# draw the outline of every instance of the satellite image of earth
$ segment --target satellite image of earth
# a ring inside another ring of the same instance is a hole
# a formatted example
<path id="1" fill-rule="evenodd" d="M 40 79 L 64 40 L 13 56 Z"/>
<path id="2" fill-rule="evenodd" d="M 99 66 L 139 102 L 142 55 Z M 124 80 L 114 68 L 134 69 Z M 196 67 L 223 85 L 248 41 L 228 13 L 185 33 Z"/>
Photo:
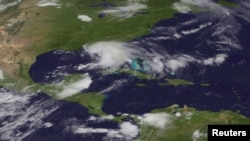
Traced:
<path id="1" fill-rule="evenodd" d="M 0 0 L 0 141 L 7 141 L 207 141 L 207 136 L 208 125 L 215 124 L 250 124 L 250 0 L 244 0 Z"/>

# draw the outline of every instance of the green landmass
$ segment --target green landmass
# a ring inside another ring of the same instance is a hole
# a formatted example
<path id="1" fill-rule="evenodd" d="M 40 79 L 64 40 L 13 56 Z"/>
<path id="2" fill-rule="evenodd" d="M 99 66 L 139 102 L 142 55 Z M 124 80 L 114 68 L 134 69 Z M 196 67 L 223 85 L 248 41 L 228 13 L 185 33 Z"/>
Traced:
<path id="1" fill-rule="evenodd" d="M 118 123 L 124 122 L 123 121 L 124 119 L 130 116 L 126 116 L 120 115 L 122 116 L 117 116 L 113 118 L 115 119 L 111 119 L 114 121 Z"/>
<path id="2" fill-rule="evenodd" d="M 89 113 L 91 114 L 100 115 L 105 115 L 107 114 L 103 112 L 101 108 L 102 108 L 103 101 L 105 96 L 103 94 L 95 93 L 80 93 L 75 95 L 74 95 L 65 99 L 67 101 L 74 102 L 78 103 L 87 108 Z"/>
<path id="3" fill-rule="evenodd" d="M 19 79 L 15 80 L 14 78 L 7 77 L 6 79 L 6 77 L 2 80 L 0 80 L 0 87 L 3 87 L 7 89 L 14 90 L 21 90 L 24 86 L 25 88 L 24 81 L 22 79 L 18 80 Z"/>
<path id="4" fill-rule="evenodd" d="M 230 2 L 225 0 L 219 0 L 218 3 L 219 4 L 223 6 L 232 7 L 234 7 L 238 5 L 234 2 Z"/>
<path id="5" fill-rule="evenodd" d="M 150 13 L 143 15 L 144 14 L 139 15 L 126 19 L 121 19 L 115 16 L 109 15 L 103 18 L 98 18 L 98 12 L 101 12 L 102 8 L 98 7 L 91 7 L 101 2 L 97 0 L 80 0 L 70 1 L 71 6 L 66 6 L 69 1 L 67 0 L 62 0 L 63 4 L 62 8 L 58 9 L 52 8 L 54 9 L 46 8 L 49 10 L 53 10 L 49 16 L 50 17 L 48 22 L 52 23 L 54 25 L 52 30 L 45 36 L 47 40 L 46 45 L 45 43 L 47 49 L 58 49 L 75 50 L 81 48 L 84 44 L 91 43 L 104 40 L 127 41 L 139 36 L 147 34 L 152 26 L 157 22 L 162 19 L 172 17 L 175 12 L 176 11 L 171 8 L 171 4 L 176 0 L 156 0 L 150 0 L 144 3 L 148 5 L 148 9 L 144 9 Z M 94 20 L 90 23 L 83 22 L 76 18 L 78 14 L 82 14 L 90 16 Z M 126 5 L 127 0 L 110 0 L 107 1 L 119 6 L 120 5 Z"/>
<path id="6" fill-rule="evenodd" d="M 208 83 L 201 83 L 200 86 L 205 87 L 210 86 L 210 84 Z"/>
<path id="7" fill-rule="evenodd" d="M 193 85 L 194 83 L 190 81 L 188 81 L 181 79 L 166 79 L 169 85 L 172 85 L 176 87 L 176 86 L 183 85 Z"/>
<path id="8" fill-rule="evenodd" d="M 25 90 L 26 94 L 27 93 L 34 91 L 40 91 L 44 92 L 49 95 L 53 97 L 53 98 L 60 99 L 57 94 L 64 90 L 65 88 L 66 87 L 71 85 L 71 84 L 81 80 L 85 78 L 86 76 L 83 74 L 70 74 L 72 75 L 65 76 L 64 80 L 63 80 L 59 82 L 54 82 L 50 84 L 36 84 L 30 85 L 30 88 L 28 85 L 28 89 Z"/>
<path id="9" fill-rule="evenodd" d="M 139 78 L 140 79 L 157 79 L 155 77 L 149 74 L 143 73 L 136 70 L 124 69 L 120 69 L 116 71 L 118 73 L 122 73 L 131 75 Z"/>
<path id="10" fill-rule="evenodd" d="M 194 141 L 193 136 L 194 132 L 198 132 L 200 136 L 195 140 L 200 141 L 207 141 L 207 125 L 212 124 L 250 124 L 250 119 L 243 116 L 235 112 L 227 111 L 216 112 L 204 111 L 198 111 L 192 108 L 187 107 L 176 109 L 176 107 L 169 107 L 167 108 L 159 109 L 152 111 L 152 113 L 165 112 L 171 115 L 172 115 L 173 119 L 172 124 L 165 127 L 167 128 L 163 129 L 160 129 L 155 127 L 149 126 L 145 124 L 141 125 L 141 131 L 140 135 L 138 139 L 135 139 L 135 141 Z M 177 111 L 182 115 L 178 117 L 173 114 Z"/>
<path id="11" fill-rule="evenodd" d="M 54 50 L 58 50 L 62 49 L 67 50 L 78 50 L 84 45 L 93 43 L 99 41 L 128 41 L 135 38 L 149 33 L 151 27 L 160 20 L 172 17 L 176 11 L 172 8 L 172 4 L 177 0 L 149 0 L 144 2 L 149 8 L 140 11 L 144 12 L 148 12 L 148 14 L 137 14 L 130 18 L 122 19 L 111 14 L 99 19 L 98 15 L 103 9 L 100 7 L 94 7 L 92 6 L 102 2 L 99 0 L 73 0 L 75 1 L 67 0 L 61 0 L 61 8 L 51 7 L 43 7 L 25 8 L 19 9 L 18 5 L 9 8 L 1 13 L 4 15 L 9 15 L 8 19 L 11 17 L 15 17 L 21 14 L 25 14 L 26 18 L 25 22 L 16 23 L 15 27 L 18 26 L 22 26 L 19 33 L 16 29 L 20 28 L 8 29 L 14 33 L 18 32 L 18 34 L 14 37 L 28 40 L 22 48 L 17 49 L 22 60 L 19 61 L 19 70 L 14 73 L 19 77 L 19 79 L 23 78 L 25 81 L 29 81 L 28 85 L 32 85 L 33 83 L 29 76 L 28 71 L 32 63 L 34 63 L 35 59 L 39 54 Z M 93 19 L 90 23 L 77 20 L 77 16 L 82 14 L 87 15 Z M 127 0 L 110 0 L 106 1 L 118 6 L 126 5 Z M 29 3 L 33 4 L 32 0 L 27 0 L 22 3 Z M 1 20 L 1 24 L 6 22 Z M 9 14 L 5 14 L 6 11 Z"/>
<path id="12" fill-rule="evenodd" d="M 139 87 L 143 87 L 147 86 L 147 84 L 139 83 L 134 84 Z"/>

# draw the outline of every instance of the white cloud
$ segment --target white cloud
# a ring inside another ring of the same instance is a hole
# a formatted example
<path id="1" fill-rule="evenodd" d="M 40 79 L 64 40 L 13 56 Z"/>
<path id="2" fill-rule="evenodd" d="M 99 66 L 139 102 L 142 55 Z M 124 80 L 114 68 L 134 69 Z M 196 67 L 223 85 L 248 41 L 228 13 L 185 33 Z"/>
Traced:
<path id="1" fill-rule="evenodd" d="M 3 140 L 11 140 L 20 141 L 27 136 L 33 132 L 37 129 L 42 127 L 44 126 L 43 119 L 44 118 L 50 114 L 58 108 L 58 106 L 56 102 L 49 100 L 39 100 L 39 99 L 31 104 L 30 101 L 32 96 L 35 96 L 31 94 L 24 95 L 6 91 L 2 88 L 0 90 L 0 119 L 3 119 L 7 117 L 9 119 L 1 122 L 0 135 L 0 139 Z M 24 127 L 25 125 L 25 130 L 20 131 L 20 127 Z M 50 106 L 53 105 L 52 107 Z"/>
<path id="2" fill-rule="evenodd" d="M 22 1 L 23 0 L 15 0 L 12 2 L 6 3 L 2 3 L 2 1 L 0 0 L 0 11 L 2 11 L 9 7 L 15 6 L 16 5 Z"/>
<path id="3" fill-rule="evenodd" d="M 182 13 L 187 13 L 193 10 L 187 6 L 188 5 L 183 3 L 177 2 L 173 4 L 173 8 L 178 11 Z"/>
<path id="4" fill-rule="evenodd" d="M 177 39 L 181 38 L 182 36 L 180 34 L 176 33 L 172 35 Z"/>
<path id="5" fill-rule="evenodd" d="M 87 119 L 90 121 L 96 121 L 98 118 L 95 116 L 91 116 Z"/>
<path id="6" fill-rule="evenodd" d="M 43 127 L 48 128 L 53 126 L 53 123 L 48 122 L 43 125 L 45 126 Z"/>
<path id="7" fill-rule="evenodd" d="M 59 93 L 56 95 L 60 98 L 65 98 L 76 94 L 80 92 L 80 91 L 88 88 L 92 82 L 92 80 L 88 74 L 85 74 L 85 78 L 81 80 L 77 81 L 66 86 L 64 86 L 64 89 Z"/>
<path id="8" fill-rule="evenodd" d="M 182 34 L 187 35 L 195 33 L 208 26 L 212 25 L 212 23 L 211 22 L 207 22 L 209 23 L 202 24 L 197 28 L 184 31 L 181 31 Z"/>
<path id="9" fill-rule="evenodd" d="M 124 138 L 124 137 L 119 130 L 110 130 L 107 134 L 107 140 L 109 140 L 111 138 Z"/>
<path id="10" fill-rule="evenodd" d="M 187 64 L 187 62 L 183 60 L 173 59 L 172 59 L 168 61 L 167 64 L 173 71 L 177 70 L 179 68 L 184 68 Z"/>
<path id="11" fill-rule="evenodd" d="M 180 117 L 181 115 L 181 113 L 180 112 L 176 112 L 175 115 L 176 117 Z"/>
<path id="12" fill-rule="evenodd" d="M 164 70 L 172 69 L 174 71 L 180 68 L 186 67 L 190 62 L 194 62 L 198 59 L 196 59 L 191 56 L 185 54 L 175 55 L 171 56 L 165 52 L 162 52 L 157 50 L 157 52 L 153 50 L 149 51 L 138 45 L 133 44 L 129 44 L 111 41 L 109 42 L 98 42 L 94 44 L 90 45 L 85 45 L 84 47 L 84 51 L 91 55 L 92 58 L 96 60 L 91 63 L 78 65 L 77 69 L 93 69 L 97 68 L 102 69 L 108 69 L 109 72 L 115 71 L 125 64 L 126 63 L 131 64 L 132 60 L 133 60 L 139 57 L 139 58 L 143 60 L 143 65 L 147 67 L 143 68 L 150 73 L 157 73 L 161 74 L 164 73 Z"/>
<path id="13" fill-rule="evenodd" d="M 189 55 L 183 54 L 179 55 L 174 56 L 167 60 L 166 65 L 169 68 L 173 71 L 175 71 L 179 69 L 180 68 L 185 68 L 188 64 L 193 62 L 194 63 L 198 63 L 202 65 L 211 65 L 209 66 L 215 65 L 219 65 L 225 62 L 225 61 L 228 56 L 227 54 L 218 54 L 213 57 L 212 57 L 205 59 L 201 59 L 197 58 L 199 59 L 193 57 Z"/>
<path id="14" fill-rule="evenodd" d="M 60 8 L 61 4 L 59 4 L 59 0 L 42 0 L 36 4 L 38 5 L 36 6 L 43 7 L 54 6 L 58 8 Z"/>
<path id="15" fill-rule="evenodd" d="M 105 89 L 98 93 L 106 93 L 112 90 L 114 90 L 121 87 L 122 86 L 128 81 L 124 79 L 124 81 L 122 78 L 121 80 L 117 80 L 112 83 L 110 87 L 109 85 L 109 87 Z"/>
<path id="16" fill-rule="evenodd" d="M 195 130 L 193 133 L 192 138 L 193 141 L 199 141 L 199 139 L 206 136 L 206 134 L 205 133 L 201 133 L 199 130 Z"/>
<path id="17" fill-rule="evenodd" d="M 137 3 L 132 3 L 132 5 L 125 6 L 119 7 L 118 6 L 119 10 L 121 10 L 123 12 L 132 12 L 130 11 L 134 12 L 142 9 L 146 9 L 148 7 L 146 5 Z"/>
<path id="18" fill-rule="evenodd" d="M 107 120 L 111 120 L 115 118 L 114 117 L 113 115 L 103 115 L 105 116 L 98 117 L 94 116 L 90 116 L 88 119 L 89 121 L 93 121 L 100 122 Z"/>
<path id="19" fill-rule="evenodd" d="M 108 129 L 102 128 L 89 128 L 85 127 L 87 128 L 83 127 L 81 128 L 76 128 L 78 129 L 74 132 L 77 134 L 81 134 L 92 133 L 107 133 L 110 131 Z"/>
<path id="20" fill-rule="evenodd" d="M 120 114 L 123 116 L 129 116 L 131 114 L 125 113 Z M 118 112 L 117 114 L 119 114 Z M 131 116 L 133 116 L 132 114 Z"/>
<path id="21" fill-rule="evenodd" d="M 204 60 L 203 59 L 203 64 L 206 65 L 213 65 L 214 63 L 214 58 L 209 58 Z"/>
<path id="22" fill-rule="evenodd" d="M 103 10 L 102 13 L 109 14 L 114 14 L 120 17 L 127 18 L 131 17 L 139 10 L 148 8 L 147 7 L 147 5 L 138 3 L 139 2 L 129 2 L 127 6 L 116 7 L 112 9 Z"/>
<path id="23" fill-rule="evenodd" d="M 151 63 L 151 67 L 157 72 L 159 73 L 162 72 L 162 71 L 164 68 L 165 67 L 162 61 L 160 60 L 163 58 L 159 57 L 154 57 L 152 62 L 154 63 Z"/>
<path id="24" fill-rule="evenodd" d="M 114 119 L 114 116 L 112 115 L 105 115 L 100 117 L 105 120 L 110 120 Z"/>
<path id="25" fill-rule="evenodd" d="M 98 67 L 100 67 L 104 69 L 116 69 L 120 67 L 122 65 L 128 60 L 129 60 L 132 50 L 130 48 L 126 48 L 126 43 L 114 42 L 110 41 L 112 42 L 98 42 L 94 44 L 88 46 L 84 48 L 86 52 L 88 52 L 92 57 L 97 59 L 98 62 L 94 64 L 87 64 L 87 67 L 93 68 Z"/>
<path id="26" fill-rule="evenodd" d="M 116 138 L 122 138 L 128 140 L 130 140 L 138 136 L 139 132 L 139 127 L 131 123 L 126 121 L 127 122 L 124 122 L 120 123 L 120 129 L 116 129 L 100 128 L 95 128 L 85 127 L 83 126 L 76 128 L 74 126 L 73 130 L 75 130 L 74 133 L 79 134 L 89 134 L 102 133 L 106 133 L 106 137 L 104 137 L 108 140 Z"/>
<path id="27" fill-rule="evenodd" d="M 77 18 L 82 21 L 89 22 L 93 21 L 92 20 L 92 18 L 86 15 L 78 15 L 78 17 Z"/>
<path id="28" fill-rule="evenodd" d="M 227 55 L 225 54 L 218 54 L 217 56 L 216 54 L 215 60 L 214 60 L 216 64 L 220 64 L 224 62 L 227 57 Z"/>
<path id="29" fill-rule="evenodd" d="M 4 75 L 2 70 L 0 68 L 0 80 L 4 79 Z"/>
<path id="30" fill-rule="evenodd" d="M 171 115 L 170 115 L 166 113 L 146 113 L 148 114 L 145 114 L 142 116 L 142 120 L 141 121 L 145 124 L 149 125 L 150 126 L 154 126 L 154 127 L 163 129 L 164 128 L 172 123 L 172 119 Z"/>
<path id="31" fill-rule="evenodd" d="M 121 127 L 120 132 L 128 138 L 131 139 L 137 137 L 139 133 L 139 129 L 138 126 L 135 125 L 130 123 L 131 122 L 123 122 L 122 124 L 121 122 L 120 129 Z"/>
<path id="32" fill-rule="evenodd" d="M 77 66 L 77 70 L 82 70 L 88 67 L 88 66 L 84 64 L 79 64 L 81 65 Z"/>
<path id="33" fill-rule="evenodd" d="M 64 54 L 71 54 L 72 52 L 64 50 L 57 50 L 53 51 L 53 54 L 57 55 Z M 62 57 L 62 59 L 63 59 L 63 58 Z"/>
<path id="34" fill-rule="evenodd" d="M 183 54 L 184 55 L 180 55 L 176 57 L 174 57 L 167 61 L 166 64 L 172 71 L 176 71 L 177 69 L 186 67 L 188 64 L 188 63 L 192 62 L 197 61 L 196 59 L 191 56 Z"/>
<path id="35" fill-rule="evenodd" d="M 217 54 L 216 56 L 208 58 L 209 59 L 204 59 L 203 62 L 204 65 L 211 65 L 209 66 L 215 65 L 219 65 L 223 63 L 226 59 L 228 56 L 227 54 Z"/>
<path id="36" fill-rule="evenodd" d="M 148 66 L 149 72 L 158 73 L 164 73 L 164 70 L 173 69 L 171 70 L 176 70 L 183 67 L 187 66 L 189 62 L 194 62 L 196 59 L 191 56 L 184 54 L 169 56 L 170 55 L 164 52 L 158 51 L 157 52 L 153 50 L 149 51 L 141 47 L 134 44 L 129 44 L 111 41 L 109 42 L 98 42 L 94 44 L 90 45 L 85 45 L 84 47 L 84 51 L 85 51 L 92 56 L 91 57 L 97 60 L 93 62 L 88 64 L 82 64 L 78 66 L 78 69 L 92 69 L 96 68 L 107 69 L 111 72 L 116 70 L 126 63 L 131 63 L 134 59 L 139 57 L 143 60 L 143 64 L 144 66 Z"/>
<path id="37" fill-rule="evenodd" d="M 166 74 L 163 73 L 170 71 L 174 72 L 181 68 L 185 68 L 191 63 L 195 63 L 201 65 L 209 65 L 216 64 L 218 65 L 223 63 L 228 56 L 225 54 L 219 54 L 214 57 L 211 57 L 206 59 L 194 57 L 190 55 L 186 54 L 175 54 L 171 55 L 166 52 L 161 50 L 161 47 L 157 50 L 150 48 L 145 49 L 145 48 L 140 46 L 140 44 L 132 43 L 124 43 L 112 41 L 103 42 L 105 41 L 83 46 L 83 54 L 88 53 L 94 61 L 85 64 L 81 64 L 78 66 L 76 66 L 76 69 L 81 70 L 85 69 L 87 70 L 98 69 L 102 69 L 102 73 L 109 72 L 113 72 L 123 67 L 127 67 L 128 64 L 133 70 L 132 62 L 133 62 L 138 58 L 142 59 L 143 71 L 151 75 L 158 74 L 160 77 Z M 102 91 L 105 92 L 118 87 L 124 83 L 116 82 L 108 88 Z M 199 30 L 207 26 L 211 25 L 211 23 L 205 23 L 201 24 L 199 28 L 192 30 Z M 192 32 L 190 31 L 182 31 L 185 32 Z M 185 33 L 188 34 L 190 33 Z"/>
<path id="38" fill-rule="evenodd" d="M 220 5 L 210 0 L 181 0 L 181 3 L 194 5 L 196 6 L 208 8 L 214 10 L 218 10 L 226 14 L 229 14 L 229 10 L 224 7 L 223 7 Z"/>

